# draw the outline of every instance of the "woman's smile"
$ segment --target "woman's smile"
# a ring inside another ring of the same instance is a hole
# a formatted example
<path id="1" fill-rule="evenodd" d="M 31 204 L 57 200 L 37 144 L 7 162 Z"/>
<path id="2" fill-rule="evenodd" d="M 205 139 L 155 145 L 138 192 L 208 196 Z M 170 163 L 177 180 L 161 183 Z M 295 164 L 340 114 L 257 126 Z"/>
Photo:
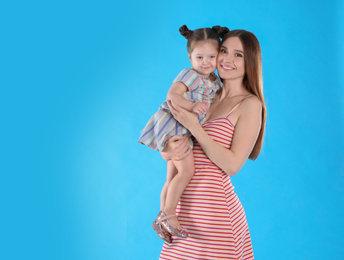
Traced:
<path id="1" fill-rule="evenodd" d="M 223 69 L 227 71 L 231 71 L 235 70 L 235 68 L 231 66 L 222 64 L 219 65 L 223 68 Z"/>

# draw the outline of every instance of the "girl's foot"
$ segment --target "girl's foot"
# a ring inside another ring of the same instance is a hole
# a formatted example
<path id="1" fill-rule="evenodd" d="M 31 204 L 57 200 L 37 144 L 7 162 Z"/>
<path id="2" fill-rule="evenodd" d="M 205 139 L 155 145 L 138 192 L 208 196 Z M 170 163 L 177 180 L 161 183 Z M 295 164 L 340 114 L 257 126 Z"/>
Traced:
<path id="1" fill-rule="evenodd" d="M 165 213 L 168 216 L 172 215 L 171 216 L 168 220 L 169 223 L 176 228 L 181 229 L 183 228 L 181 226 L 176 215 L 175 214 L 171 214 Z"/>
<path id="2" fill-rule="evenodd" d="M 162 226 L 160 222 L 159 224 L 160 219 L 163 217 L 162 212 L 163 211 L 160 211 L 155 221 L 153 222 L 152 226 L 153 228 L 156 232 L 159 237 L 168 243 L 172 243 L 171 233 L 170 235 Z"/>
<path id="3" fill-rule="evenodd" d="M 166 215 L 164 211 L 161 211 L 162 215 L 160 216 L 162 216 L 158 222 L 159 223 L 161 223 L 161 226 L 165 228 L 170 234 L 183 238 L 187 238 L 188 237 L 188 233 L 187 230 L 181 227 L 175 214 Z"/>

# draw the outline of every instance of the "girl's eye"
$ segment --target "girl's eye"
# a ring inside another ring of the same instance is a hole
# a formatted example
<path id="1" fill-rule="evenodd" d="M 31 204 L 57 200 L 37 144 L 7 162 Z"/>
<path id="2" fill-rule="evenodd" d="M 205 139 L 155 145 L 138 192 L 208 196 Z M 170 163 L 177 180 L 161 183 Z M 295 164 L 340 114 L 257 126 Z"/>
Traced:
<path id="1" fill-rule="evenodd" d="M 211 59 L 215 58 L 215 56 L 210 56 Z"/>
<path id="2" fill-rule="evenodd" d="M 203 59 L 203 57 L 202 56 L 198 56 L 197 59 Z"/>

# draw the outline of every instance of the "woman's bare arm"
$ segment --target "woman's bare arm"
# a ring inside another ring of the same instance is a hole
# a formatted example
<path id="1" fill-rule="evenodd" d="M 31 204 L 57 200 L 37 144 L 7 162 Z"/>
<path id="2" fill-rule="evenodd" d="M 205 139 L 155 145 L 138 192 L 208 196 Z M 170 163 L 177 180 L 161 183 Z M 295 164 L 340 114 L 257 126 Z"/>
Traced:
<path id="1" fill-rule="evenodd" d="M 171 111 L 176 119 L 182 124 L 189 129 L 192 134 L 198 141 L 208 158 L 216 164 L 220 168 L 230 176 L 234 176 L 242 167 L 253 149 L 259 133 L 261 125 L 261 115 L 262 107 L 260 101 L 255 97 L 249 97 L 240 106 L 240 115 L 235 127 L 235 132 L 232 141 L 231 149 L 227 149 L 214 141 L 203 129 L 198 122 L 194 113 L 191 113 L 180 107 L 175 107 L 171 109 Z"/>

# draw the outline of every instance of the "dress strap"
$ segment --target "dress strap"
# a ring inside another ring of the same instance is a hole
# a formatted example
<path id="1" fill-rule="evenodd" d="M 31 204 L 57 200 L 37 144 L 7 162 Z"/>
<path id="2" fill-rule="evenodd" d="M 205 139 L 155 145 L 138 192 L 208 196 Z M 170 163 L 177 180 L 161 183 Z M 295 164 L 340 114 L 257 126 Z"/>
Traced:
<path id="1" fill-rule="evenodd" d="M 248 95 L 245 97 L 238 103 L 233 107 L 227 115 L 226 117 L 227 119 L 229 115 L 230 116 L 239 105 L 247 98 L 253 95 L 250 95 L 252 94 Z"/>

